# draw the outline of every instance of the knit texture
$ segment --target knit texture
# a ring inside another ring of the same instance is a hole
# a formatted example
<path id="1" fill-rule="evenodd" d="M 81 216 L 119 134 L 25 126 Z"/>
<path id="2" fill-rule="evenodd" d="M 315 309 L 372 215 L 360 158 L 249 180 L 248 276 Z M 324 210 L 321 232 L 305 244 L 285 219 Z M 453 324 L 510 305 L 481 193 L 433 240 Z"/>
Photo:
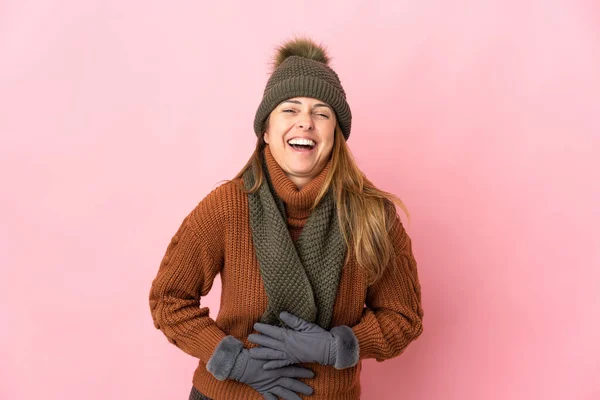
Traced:
<path id="1" fill-rule="evenodd" d="M 192 386 L 189 397 L 189 400 L 213 400 L 208 397 L 205 396 Z"/>
<path id="2" fill-rule="evenodd" d="M 326 64 L 322 62 L 299 56 L 289 56 L 282 62 L 272 74 L 268 81 L 264 91 L 262 100 L 255 115 L 254 130 L 258 137 L 264 132 L 264 124 L 271 111 L 282 101 L 295 97 L 309 97 L 319 99 L 330 105 L 335 112 L 345 139 L 348 140 L 350 134 L 352 117 L 350 107 L 346 100 L 346 95 L 337 73 Z"/>
<path id="3" fill-rule="evenodd" d="M 330 189 L 307 219 L 306 224 L 294 245 L 286 221 L 285 202 L 276 195 L 266 163 L 275 161 L 267 145 L 264 152 L 264 170 L 266 179 L 256 193 L 249 195 L 250 222 L 253 239 L 268 300 L 267 308 L 260 321 L 272 325 L 286 326 L 279 318 L 280 311 L 287 311 L 307 321 L 316 323 L 325 329 L 329 329 L 341 271 L 346 253 L 346 247 L 339 226 L 333 193 Z M 318 178 L 307 184 L 319 189 L 331 166 L 331 159 L 319 174 Z M 244 182 L 248 190 L 255 185 L 255 176 L 252 169 L 248 169 L 244 175 Z"/>
<path id="4" fill-rule="evenodd" d="M 212 191 L 185 217 L 169 243 L 150 290 L 149 300 L 154 326 L 162 331 L 169 341 L 183 351 L 199 359 L 193 378 L 193 385 L 206 396 L 215 400 L 242 399 L 259 400 L 263 397 L 248 385 L 232 380 L 218 381 L 206 368 L 206 364 L 221 340 L 227 335 L 235 336 L 248 348 L 257 346 L 247 340 L 249 334 L 258 332 L 253 329 L 253 324 L 259 321 L 267 308 L 268 300 L 253 242 L 249 214 L 248 197 L 236 184 L 243 184 L 243 179 L 223 184 Z M 414 340 L 422 333 L 422 319 L 421 294 L 416 262 L 411 249 L 411 242 L 398 217 L 390 232 L 395 248 L 397 268 L 387 268 L 381 279 L 368 287 L 366 273 L 357 265 L 353 249 L 349 248 L 349 260 L 342 268 L 330 326 L 347 325 L 352 329 L 359 343 L 360 360 L 370 358 L 381 361 L 398 356 Z M 323 182 L 317 181 L 299 191 L 272 158 L 268 158 L 267 165 L 276 194 L 285 202 L 288 228 L 293 241 L 297 240 L 310 214 L 310 208 Z M 360 361 L 354 367 L 338 370 L 333 367 L 316 364 L 301 364 L 316 372 L 313 379 L 301 379 L 315 389 L 313 395 L 299 397 L 314 400 L 354 400 L 360 398 L 360 374 L 362 365 Z M 202 297 L 208 294 L 218 273 L 221 278 L 221 307 L 215 319 L 210 317 L 208 308 L 202 306 Z"/>

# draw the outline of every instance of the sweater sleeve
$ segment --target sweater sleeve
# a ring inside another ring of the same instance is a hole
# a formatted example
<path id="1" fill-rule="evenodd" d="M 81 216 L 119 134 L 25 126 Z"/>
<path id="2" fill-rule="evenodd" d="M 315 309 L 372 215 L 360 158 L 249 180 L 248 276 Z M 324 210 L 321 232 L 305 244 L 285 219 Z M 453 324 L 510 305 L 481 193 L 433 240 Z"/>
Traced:
<path id="1" fill-rule="evenodd" d="M 401 223 L 400 219 L 397 215 L 390 233 L 394 245 L 396 266 L 388 266 L 379 280 L 368 288 L 365 306 L 360 322 L 352 328 L 359 344 L 360 358 L 374 358 L 378 361 L 383 361 L 400 355 L 410 343 L 422 333 L 422 326 L 423 312 L 421 304 L 421 291 L 417 269 L 417 265 L 412 252 L 411 240 Z"/>
<path id="2" fill-rule="evenodd" d="M 217 345 L 226 335 L 209 316 L 209 308 L 200 306 L 200 298 L 208 293 L 212 286 L 215 276 L 220 270 L 223 263 L 224 243 L 224 227 L 225 211 L 218 205 L 224 203 L 218 200 L 219 187 L 207 196 L 186 216 L 168 245 L 150 289 L 149 300 L 150 308 L 155 327 L 161 330 L 170 342 L 185 352 L 207 363 Z"/>

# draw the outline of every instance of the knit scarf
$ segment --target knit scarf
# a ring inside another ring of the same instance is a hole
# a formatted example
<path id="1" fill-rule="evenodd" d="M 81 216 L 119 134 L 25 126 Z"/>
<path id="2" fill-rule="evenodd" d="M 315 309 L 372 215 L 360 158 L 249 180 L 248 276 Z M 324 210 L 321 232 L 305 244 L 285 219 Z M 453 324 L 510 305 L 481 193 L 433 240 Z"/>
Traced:
<path id="1" fill-rule="evenodd" d="M 274 325 L 285 326 L 279 318 L 280 311 L 287 311 L 303 319 L 317 324 L 325 329 L 329 329 L 342 268 L 346 251 L 346 247 L 339 228 L 335 202 L 331 187 L 309 216 L 296 243 L 293 242 L 288 229 L 285 203 L 276 195 L 264 156 L 262 167 L 266 179 L 257 192 L 249 195 L 249 212 L 253 241 L 269 305 L 261 318 L 261 322 Z M 254 168 L 248 168 L 243 175 L 244 185 L 248 190 L 255 184 Z"/>

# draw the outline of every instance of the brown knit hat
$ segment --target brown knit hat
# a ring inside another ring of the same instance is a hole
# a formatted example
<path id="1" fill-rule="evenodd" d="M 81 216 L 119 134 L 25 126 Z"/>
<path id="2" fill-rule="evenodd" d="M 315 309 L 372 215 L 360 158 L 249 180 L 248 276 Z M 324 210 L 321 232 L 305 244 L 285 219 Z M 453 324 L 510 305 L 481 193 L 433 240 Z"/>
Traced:
<path id="1" fill-rule="evenodd" d="M 270 113 L 278 104 L 285 100 L 295 97 L 310 97 L 324 101 L 334 109 L 345 140 L 349 138 L 351 127 L 351 111 L 346 99 L 346 95 L 339 78 L 335 71 L 328 66 L 329 58 L 324 48 L 316 44 L 312 40 L 305 38 L 299 38 L 288 41 L 278 48 L 273 65 L 274 70 L 266 85 L 261 102 L 257 110 L 254 121 L 254 131 L 258 137 L 264 132 L 264 124 Z"/>

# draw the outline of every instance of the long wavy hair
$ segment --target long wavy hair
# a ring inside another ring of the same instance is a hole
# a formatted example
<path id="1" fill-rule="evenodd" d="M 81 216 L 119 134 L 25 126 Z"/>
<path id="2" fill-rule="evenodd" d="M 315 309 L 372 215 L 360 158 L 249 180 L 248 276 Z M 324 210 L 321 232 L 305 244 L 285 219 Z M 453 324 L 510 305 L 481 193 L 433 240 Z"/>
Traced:
<path id="1" fill-rule="evenodd" d="M 310 211 L 315 209 L 331 185 L 333 190 L 340 230 L 347 246 L 353 246 L 354 252 L 357 262 L 365 271 L 369 285 L 376 282 L 383 274 L 387 265 L 395 266 L 395 253 L 389 233 L 396 217 L 395 203 L 402 209 L 410 222 L 410 215 L 404 203 L 394 194 L 378 189 L 359 169 L 344 139 L 340 126 L 336 124 L 332 154 L 332 165 Z M 232 180 L 240 179 L 248 168 L 253 168 L 257 172 L 254 186 L 248 190 L 240 183 L 240 189 L 245 193 L 254 193 L 259 189 L 265 178 L 262 168 L 263 160 L 263 151 L 266 145 L 264 134 L 268 127 L 268 117 L 263 134 L 257 139 L 256 148 L 247 163 Z M 347 252 L 346 263 L 351 252 Z"/>

